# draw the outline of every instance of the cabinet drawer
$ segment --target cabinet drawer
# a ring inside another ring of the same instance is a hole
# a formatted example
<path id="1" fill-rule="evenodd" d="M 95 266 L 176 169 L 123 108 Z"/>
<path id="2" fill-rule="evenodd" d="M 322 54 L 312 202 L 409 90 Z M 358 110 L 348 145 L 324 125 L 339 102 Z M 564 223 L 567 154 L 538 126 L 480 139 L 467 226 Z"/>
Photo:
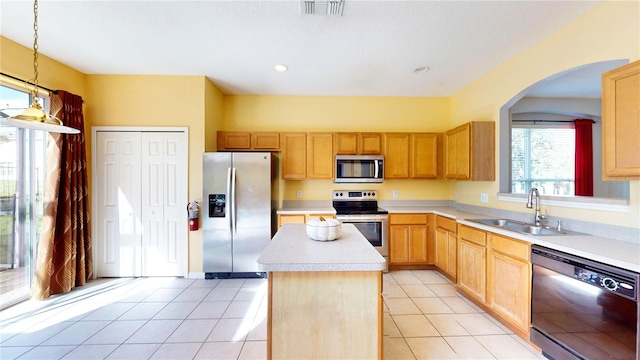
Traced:
<path id="1" fill-rule="evenodd" d="M 389 217 L 389 222 L 391 225 L 408 224 L 427 224 L 427 214 L 391 214 Z"/>
<path id="2" fill-rule="evenodd" d="M 487 235 L 486 232 L 467 226 L 461 225 L 458 230 L 458 237 L 467 241 L 475 243 L 482 246 L 486 246 L 486 239 Z"/>
<path id="3" fill-rule="evenodd" d="M 455 233 L 457 232 L 456 227 L 456 220 L 441 216 L 437 216 L 436 219 L 436 226 L 447 230 Z"/>
<path id="4" fill-rule="evenodd" d="M 514 239 L 493 234 L 489 234 L 489 238 L 490 246 L 492 250 L 497 251 L 509 256 L 523 260 L 529 262 L 530 256 L 530 243 L 524 242 Z"/>

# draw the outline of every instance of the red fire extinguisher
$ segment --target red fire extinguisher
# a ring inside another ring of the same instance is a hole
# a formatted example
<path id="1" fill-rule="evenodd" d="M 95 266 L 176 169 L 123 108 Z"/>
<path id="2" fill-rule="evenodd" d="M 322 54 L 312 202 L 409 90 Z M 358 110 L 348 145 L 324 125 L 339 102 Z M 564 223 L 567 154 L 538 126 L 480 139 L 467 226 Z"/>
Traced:
<path id="1" fill-rule="evenodd" d="M 192 231 L 197 231 L 199 227 L 199 204 L 197 200 L 195 200 L 190 203 L 187 206 L 189 222 L 189 230 Z"/>

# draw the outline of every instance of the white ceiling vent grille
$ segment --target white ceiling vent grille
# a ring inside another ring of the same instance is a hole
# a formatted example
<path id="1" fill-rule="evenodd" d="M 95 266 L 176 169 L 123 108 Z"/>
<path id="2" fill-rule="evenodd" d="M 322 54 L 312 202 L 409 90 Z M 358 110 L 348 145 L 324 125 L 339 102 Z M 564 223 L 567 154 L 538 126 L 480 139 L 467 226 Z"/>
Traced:
<path id="1" fill-rule="evenodd" d="M 342 16 L 344 0 L 301 0 L 301 10 L 303 15 L 335 15 Z"/>

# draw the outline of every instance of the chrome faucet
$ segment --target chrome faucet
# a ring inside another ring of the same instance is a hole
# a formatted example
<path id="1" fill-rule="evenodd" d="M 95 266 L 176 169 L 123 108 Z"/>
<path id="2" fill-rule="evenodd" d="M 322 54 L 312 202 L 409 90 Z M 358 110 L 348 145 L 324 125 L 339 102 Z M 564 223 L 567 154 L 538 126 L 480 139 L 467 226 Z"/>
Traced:
<path id="1" fill-rule="evenodd" d="M 526 207 L 530 209 L 533 208 L 533 199 L 535 193 L 535 225 L 537 226 L 541 226 L 542 224 L 542 220 L 547 217 L 540 215 L 539 194 L 539 192 L 537 188 L 533 187 L 530 191 L 528 196 L 528 200 L 526 206 Z"/>

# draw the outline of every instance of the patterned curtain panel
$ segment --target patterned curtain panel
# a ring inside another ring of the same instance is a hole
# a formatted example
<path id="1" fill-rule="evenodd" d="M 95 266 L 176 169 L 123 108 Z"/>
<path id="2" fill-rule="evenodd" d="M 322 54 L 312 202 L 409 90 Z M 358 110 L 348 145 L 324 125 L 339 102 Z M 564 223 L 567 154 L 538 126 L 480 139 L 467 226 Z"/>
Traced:
<path id="1" fill-rule="evenodd" d="M 47 145 L 47 180 L 44 203 L 44 214 L 37 252 L 35 276 L 32 286 L 32 299 L 46 299 L 52 294 L 69 292 L 74 288 L 85 284 L 93 275 L 88 196 L 88 183 L 83 113 L 82 108 L 82 97 L 63 91 L 58 91 L 58 94 L 51 97 L 51 110 L 65 125 L 81 130 L 80 134 L 58 134 L 50 133 Z"/>

